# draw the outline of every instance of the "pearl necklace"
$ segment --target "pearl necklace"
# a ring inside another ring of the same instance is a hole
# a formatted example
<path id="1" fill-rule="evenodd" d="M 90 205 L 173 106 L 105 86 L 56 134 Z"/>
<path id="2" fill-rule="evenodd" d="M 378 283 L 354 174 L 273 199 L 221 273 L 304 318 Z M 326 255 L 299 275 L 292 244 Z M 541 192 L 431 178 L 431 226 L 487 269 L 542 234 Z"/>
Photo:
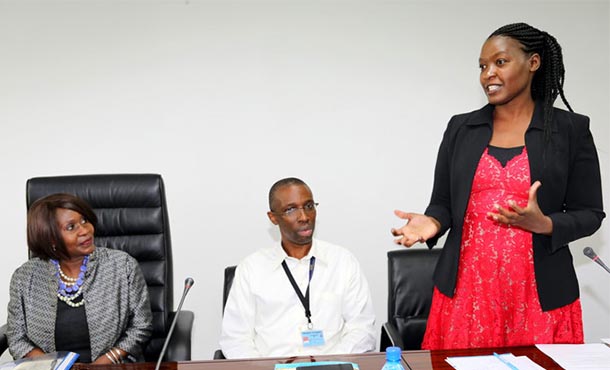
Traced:
<path id="1" fill-rule="evenodd" d="M 51 259 L 51 261 L 56 267 L 57 271 L 54 275 L 57 277 L 58 283 L 58 289 L 57 294 L 58 298 L 69 306 L 74 308 L 82 306 L 85 301 L 82 297 L 80 301 L 75 303 L 74 301 L 80 296 L 82 292 L 80 289 L 84 281 L 86 270 L 87 272 L 87 267 L 89 256 L 84 256 L 78 277 L 74 278 L 67 276 L 61 269 L 59 261 Z"/>
<path id="2" fill-rule="evenodd" d="M 75 300 L 81 293 L 81 291 L 78 291 L 77 293 L 69 297 L 64 296 L 58 293 L 57 295 L 60 300 L 64 302 L 69 306 L 75 308 L 79 307 L 83 305 L 85 301 L 83 297 L 79 302 L 75 303 L 72 301 Z"/>
<path id="3" fill-rule="evenodd" d="M 66 275 L 63 271 L 59 265 L 58 270 L 62 280 L 67 283 L 72 283 L 69 285 L 74 285 L 74 283 L 79 279 L 77 278 L 73 278 Z"/>

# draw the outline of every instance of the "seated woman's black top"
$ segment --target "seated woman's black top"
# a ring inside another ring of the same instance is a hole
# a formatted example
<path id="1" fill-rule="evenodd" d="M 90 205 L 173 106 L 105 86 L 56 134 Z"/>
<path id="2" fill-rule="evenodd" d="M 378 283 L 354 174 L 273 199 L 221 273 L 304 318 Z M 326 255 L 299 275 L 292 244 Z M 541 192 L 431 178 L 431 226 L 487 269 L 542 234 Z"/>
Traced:
<path id="1" fill-rule="evenodd" d="M 78 362 L 87 363 L 91 363 L 91 350 L 89 332 L 84 305 L 79 307 L 71 307 L 64 302 L 58 299 L 55 333 L 55 342 L 57 351 L 71 351 L 79 354 Z M 84 298 L 81 296 L 73 302 L 77 303 Z"/>

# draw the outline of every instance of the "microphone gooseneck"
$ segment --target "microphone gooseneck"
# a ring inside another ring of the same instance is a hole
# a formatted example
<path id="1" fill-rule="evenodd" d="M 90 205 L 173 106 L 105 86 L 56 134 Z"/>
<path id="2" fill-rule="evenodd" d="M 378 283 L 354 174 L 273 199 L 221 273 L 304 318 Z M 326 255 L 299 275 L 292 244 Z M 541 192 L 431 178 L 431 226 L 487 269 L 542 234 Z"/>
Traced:
<path id="1" fill-rule="evenodd" d="M 175 326 L 179 315 L 181 311 L 182 306 L 188 292 L 194 283 L 194 279 L 190 277 L 185 279 L 185 284 L 183 293 L 180 302 L 173 320 L 169 330 L 165 341 L 161 351 L 156 365 L 154 370 L 159 370 L 162 360 L 164 356 Z"/>
<path id="2" fill-rule="evenodd" d="M 583 253 L 588 257 L 599 265 L 603 268 L 609 273 L 610 273 L 610 268 L 608 268 L 598 255 L 595 252 L 591 247 L 586 247 L 583 249 Z"/>

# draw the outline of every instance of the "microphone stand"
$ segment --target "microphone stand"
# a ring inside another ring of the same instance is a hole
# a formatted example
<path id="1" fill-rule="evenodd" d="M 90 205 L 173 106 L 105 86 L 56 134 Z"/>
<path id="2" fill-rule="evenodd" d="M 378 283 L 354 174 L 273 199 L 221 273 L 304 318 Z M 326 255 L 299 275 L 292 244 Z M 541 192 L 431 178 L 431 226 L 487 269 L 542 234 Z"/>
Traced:
<path id="1" fill-rule="evenodd" d="M 161 351 L 156 365 L 154 370 L 159 370 L 162 360 L 164 356 L 175 326 L 179 315 L 181 311 L 182 306 L 188 292 L 194 283 L 193 279 L 189 277 L 185 281 L 185 287 L 178 307 L 176 311 L 176 314 L 173 320 L 169 330 L 165 341 Z"/>

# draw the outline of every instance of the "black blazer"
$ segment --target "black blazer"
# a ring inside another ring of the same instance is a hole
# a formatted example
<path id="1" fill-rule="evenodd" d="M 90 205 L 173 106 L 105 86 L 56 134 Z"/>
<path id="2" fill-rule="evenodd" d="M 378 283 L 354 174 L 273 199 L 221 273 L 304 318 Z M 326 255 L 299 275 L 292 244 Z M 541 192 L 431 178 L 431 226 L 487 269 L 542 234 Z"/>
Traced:
<path id="1" fill-rule="evenodd" d="M 525 143 L 529 158 L 531 182 L 540 180 L 542 184 L 538 192 L 538 202 L 543 213 L 553 220 L 553 231 L 551 236 L 533 234 L 534 265 L 538 294 L 542 309 L 546 311 L 561 307 L 574 301 L 579 297 L 579 287 L 567 243 L 592 234 L 599 228 L 604 217 L 602 199 L 601 178 L 597 153 L 589 127 L 589 117 L 554 108 L 550 143 L 545 143 L 543 129 L 543 106 L 537 103 L 532 119 L 525 135 Z M 463 222 L 469 199 L 473 178 L 481 156 L 491 138 L 494 106 L 487 105 L 481 109 L 452 117 L 444 134 L 437 158 L 432 196 L 425 214 L 438 220 L 442 226 L 440 232 L 426 243 L 432 248 L 446 231 L 450 230 L 434 273 L 435 286 L 445 295 L 453 297 L 457 278 Z"/>

